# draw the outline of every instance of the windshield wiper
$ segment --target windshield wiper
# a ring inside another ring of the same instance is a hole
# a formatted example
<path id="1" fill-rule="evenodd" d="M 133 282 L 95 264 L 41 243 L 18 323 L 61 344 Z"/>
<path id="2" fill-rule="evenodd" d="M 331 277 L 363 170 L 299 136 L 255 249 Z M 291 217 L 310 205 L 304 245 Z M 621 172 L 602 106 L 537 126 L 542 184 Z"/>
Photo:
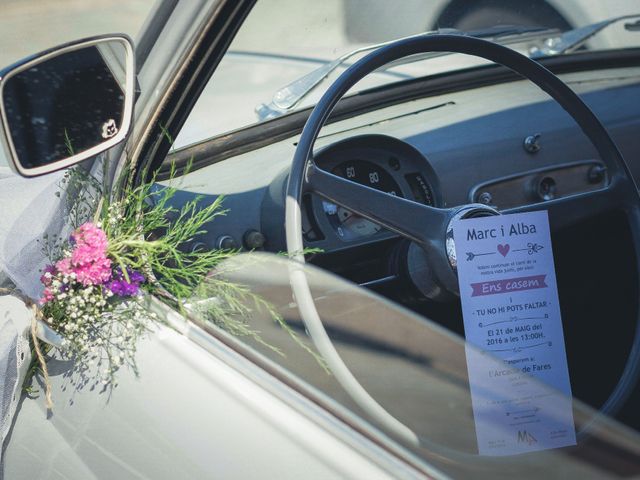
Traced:
<path id="1" fill-rule="evenodd" d="M 621 21 L 640 17 L 640 14 L 634 14 L 615 17 L 582 27 L 567 31 L 558 37 L 548 39 L 543 47 L 534 49 L 530 54 L 530 58 L 536 59 L 541 57 L 558 55 L 569 52 L 578 48 L 584 44 L 589 39 L 604 29 L 611 25 Z M 629 31 L 637 31 L 640 20 L 639 21 L 625 25 L 625 29 Z"/>
<path id="2" fill-rule="evenodd" d="M 364 52 L 385 46 L 396 40 L 361 47 L 351 51 L 319 67 L 281 88 L 275 92 L 270 103 L 268 104 L 263 103 L 256 106 L 255 110 L 260 120 L 264 120 L 282 115 L 292 108 L 325 78 L 332 72 L 348 60 L 354 56 Z M 418 35 L 416 35 L 403 38 L 411 38 Z"/>
<path id="3" fill-rule="evenodd" d="M 279 116 L 286 113 L 294 107 L 318 85 L 334 71 L 353 57 L 361 53 L 383 47 L 397 41 L 432 34 L 455 34 L 480 38 L 492 41 L 500 40 L 500 44 L 509 44 L 514 40 L 518 42 L 526 41 L 531 37 L 539 38 L 543 36 L 547 37 L 542 48 L 535 48 L 531 50 L 530 57 L 535 59 L 543 57 L 557 55 L 568 52 L 579 47 L 596 34 L 610 25 L 627 19 L 638 18 L 639 14 L 616 17 L 564 32 L 544 27 L 498 26 L 486 29 L 466 32 L 454 29 L 443 29 L 409 36 L 355 49 L 323 65 L 277 90 L 269 104 L 262 103 L 255 107 L 255 111 L 261 121 Z M 428 52 L 424 54 L 411 56 L 409 60 L 403 58 L 384 67 L 389 68 L 395 65 L 447 55 L 454 52 Z M 624 26 L 628 31 L 638 31 L 638 21 Z"/>
<path id="4" fill-rule="evenodd" d="M 321 82 L 334 71 L 353 57 L 361 53 L 383 47 L 399 40 L 396 39 L 362 47 L 350 51 L 286 85 L 275 92 L 270 103 L 257 105 L 255 110 L 260 120 L 264 120 L 282 115 L 294 107 Z M 526 33 L 535 33 L 538 37 L 542 32 L 557 33 L 557 29 L 550 29 L 543 27 L 497 26 L 492 28 L 469 32 L 465 32 L 455 29 L 443 29 L 402 37 L 401 40 L 432 34 L 456 34 L 468 36 L 474 36 L 491 40 L 520 36 Z M 431 58 L 452 54 L 448 52 L 430 52 L 425 54 L 420 58 Z"/>

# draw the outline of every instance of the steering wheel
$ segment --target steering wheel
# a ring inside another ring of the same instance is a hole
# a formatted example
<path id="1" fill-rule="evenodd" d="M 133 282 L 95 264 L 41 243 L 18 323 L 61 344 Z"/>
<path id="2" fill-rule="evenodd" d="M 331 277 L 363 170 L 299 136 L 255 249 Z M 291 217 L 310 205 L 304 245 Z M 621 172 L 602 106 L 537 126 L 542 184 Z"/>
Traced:
<path id="1" fill-rule="evenodd" d="M 529 80 L 551 96 L 575 121 L 596 149 L 606 166 L 609 182 L 605 189 L 546 201 L 543 206 L 548 212 L 552 232 L 596 214 L 618 208 L 626 213 L 634 245 L 640 245 L 640 197 L 634 180 L 616 145 L 597 117 L 571 89 L 542 65 L 513 50 L 485 40 L 458 35 L 427 34 L 397 41 L 373 52 L 353 64 L 332 84 L 314 108 L 305 125 L 294 155 L 287 187 L 285 226 L 288 253 L 299 262 L 304 262 L 301 220 L 301 202 L 303 191 L 317 194 L 416 243 L 425 251 L 429 266 L 439 286 L 451 292 L 458 293 L 455 263 L 451 257 L 451 243 L 447 249 L 447 232 L 454 221 L 471 216 L 498 214 L 486 205 L 472 204 L 449 208 L 436 208 L 395 196 L 349 181 L 318 168 L 312 157 L 312 149 L 321 129 L 335 106 L 347 91 L 368 74 L 388 63 L 410 55 L 432 52 L 453 52 L 480 57 L 505 66 Z M 365 411 L 385 427 L 407 441 L 419 445 L 422 441 L 411 430 L 386 411 L 365 391 L 342 361 L 326 333 L 316 309 L 303 270 L 292 272 L 291 282 L 299 307 L 301 316 L 314 343 L 327 362 L 335 377 Z M 619 409 L 633 389 L 640 371 L 640 320 L 639 316 L 629 356 L 619 380 L 606 402 L 600 408 L 601 413 L 610 414 Z M 540 209 L 541 205 L 526 205 L 509 212 L 522 212 Z M 636 269 L 640 273 L 640 254 L 634 258 Z"/>

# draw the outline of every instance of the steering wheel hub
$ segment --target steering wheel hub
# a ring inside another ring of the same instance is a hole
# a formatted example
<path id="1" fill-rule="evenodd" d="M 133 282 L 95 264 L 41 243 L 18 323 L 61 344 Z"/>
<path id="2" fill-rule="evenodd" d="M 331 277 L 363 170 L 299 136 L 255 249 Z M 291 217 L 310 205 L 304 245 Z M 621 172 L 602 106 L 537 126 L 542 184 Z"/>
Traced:
<path id="1" fill-rule="evenodd" d="M 445 242 L 445 248 L 448 261 L 450 266 L 454 272 L 457 272 L 457 262 L 455 246 L 455 242 L 453 234 L 453 225 L 460 220 L 498 215 L 501 214 L 495 209 L 482 204 L 470 204 L 462 207 L 453 215 L 449 221 L 446 231 Z"/>

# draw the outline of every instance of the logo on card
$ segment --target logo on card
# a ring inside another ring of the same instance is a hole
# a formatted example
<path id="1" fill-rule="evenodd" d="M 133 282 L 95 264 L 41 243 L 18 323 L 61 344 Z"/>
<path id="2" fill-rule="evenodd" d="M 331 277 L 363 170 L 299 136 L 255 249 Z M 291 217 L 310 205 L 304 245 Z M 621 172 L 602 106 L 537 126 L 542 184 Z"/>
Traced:
<path id="1" fill-rule="evenodd" d="M 526 431 L 527 430 L 521 430 L 523 431 L 518 431 L 517 437 L 517 441 L 520 445 L 520 443 L 525 443 L 530 446 L 536 443 L 537 443 L 537 439 L 531 434 Z"/>

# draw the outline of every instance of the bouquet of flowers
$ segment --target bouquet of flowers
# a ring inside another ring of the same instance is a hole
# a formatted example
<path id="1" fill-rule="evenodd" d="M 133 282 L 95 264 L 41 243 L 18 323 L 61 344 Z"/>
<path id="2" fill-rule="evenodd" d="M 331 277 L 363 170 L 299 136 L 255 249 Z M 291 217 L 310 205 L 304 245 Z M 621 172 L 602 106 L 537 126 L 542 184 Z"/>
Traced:
<path id="1" fill-rule="evenodd" d="M 148 280 L 140 271 L 115 264 L 109 251 L 110 243 L 104 230 L 94 222 L 85 222 L 72 233 L 60 259 L 46 267 L 40 279 L 45 288 L 40 303 L 43 318 L 53 328 L 63 336 L 65 349 L 77 358 L 91 357 L 86 367 L 95 362 L 106 366 L 101 380 L 105 385 L 111 381 L 116 370 L 127 361 L 131 361 L 136 339 L 145 331 L 149 316 L 140 301 L 141 286 Z M 113 345 L 119 348 L 108 348 Z"/>
<path id="2" fill-rule="evenodd" d="M 216 299 L 207 303 L 208 312 L 199 312 L 200 318 L 213 323 L 233 334 L 249 336 L 264 344 L 259 335 L 247 322 L 253 308 L 265 309 L 291 336 L 303 348 L 316 356 L 296 335 L 272 306 L 246 287 L 229 282 L 215 272 L 216 266 L 223 260 L 239 252 L 228 250 L 195 250 L 184 248 L 218 216 L 227 213 L 221 208 L 222 197 L 209 201 L 201 196 L 176 209 L 170 202 L 178 190 L 172 184 L 175 174 L 172 170 L 169 185 L 160 186 L 153 179 L 134 188 L 130 186 L 120 198 L 113 199 L 102 194 L 103 188 L 96 179 L 76 167 L 65 175 L 65 191 L 76 191 L 73 200 L 68 200 L 67 216 L 78 224 L 68 238 L 45 239 L 45 251 L 51 262 L 43 271 L 41 278 L 44 289 L 40 304 L 40 318 L 63 337 L 64 352 L 75 360 L 74 374 L 80 374 L 73 380 L 82 387 L 90 382 L 112 387 L 116 385 L 115 374 L 124 364 L 136 371 L 135 354 L 137 341 L 157 318 L 145 307 L 144 294 L 154 294 L 178 310 L 184 310 L 187 299 L 196 296 Z M 42 355 L 37 355 L 48 387 L 46 368 Z"/>

